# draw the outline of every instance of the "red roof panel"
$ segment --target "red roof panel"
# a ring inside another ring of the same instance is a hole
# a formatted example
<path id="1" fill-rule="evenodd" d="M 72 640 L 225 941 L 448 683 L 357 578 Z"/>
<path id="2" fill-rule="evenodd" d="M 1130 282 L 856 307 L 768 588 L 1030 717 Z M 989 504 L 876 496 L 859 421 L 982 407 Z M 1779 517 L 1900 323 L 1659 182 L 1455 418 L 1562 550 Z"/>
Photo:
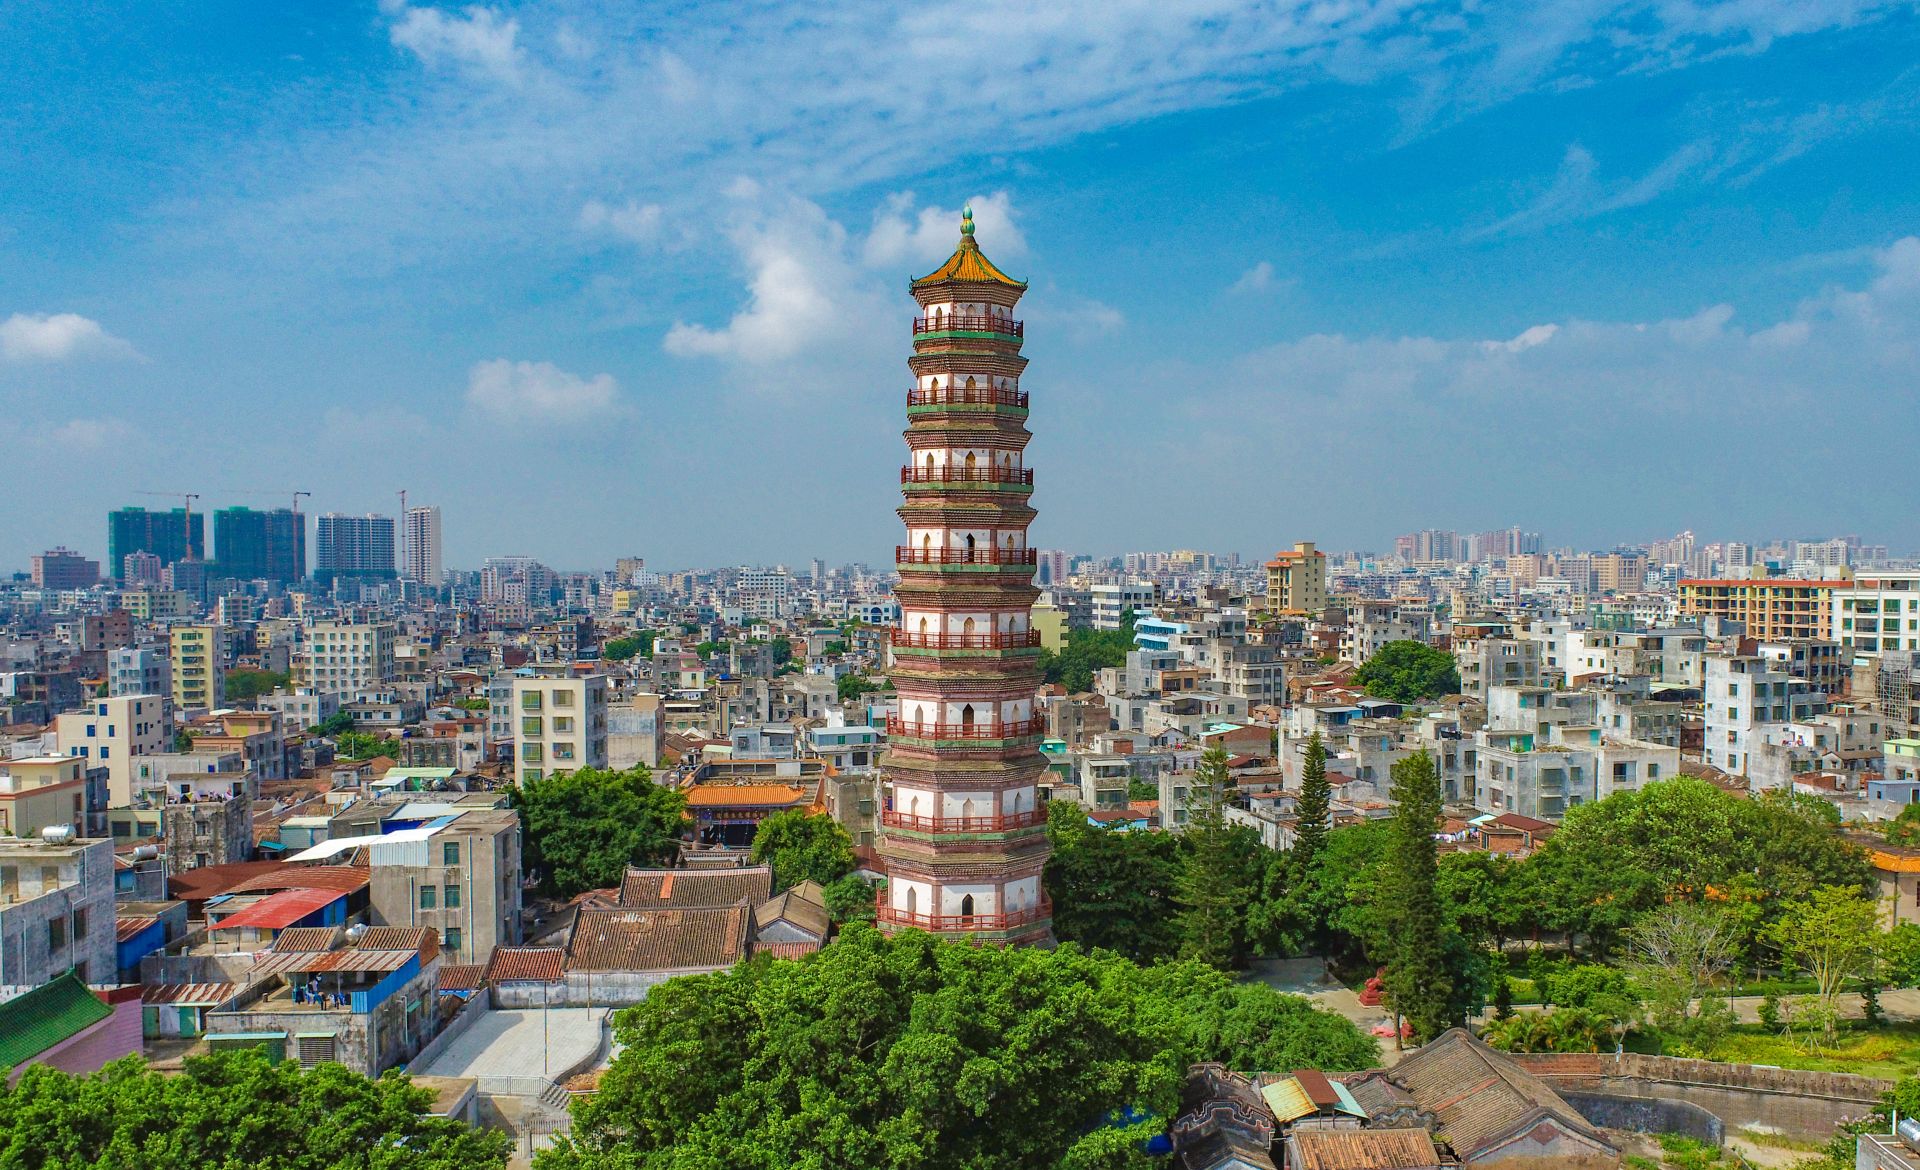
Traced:
<path id="1" fill-rule="evenodd" d="M 333 890 L 319 889 L 293 889 L 273 894 L 210 927 L 210 931 L 250 927 L 270 929 L 286 928 L 344 898 L 344 894 Z"/>

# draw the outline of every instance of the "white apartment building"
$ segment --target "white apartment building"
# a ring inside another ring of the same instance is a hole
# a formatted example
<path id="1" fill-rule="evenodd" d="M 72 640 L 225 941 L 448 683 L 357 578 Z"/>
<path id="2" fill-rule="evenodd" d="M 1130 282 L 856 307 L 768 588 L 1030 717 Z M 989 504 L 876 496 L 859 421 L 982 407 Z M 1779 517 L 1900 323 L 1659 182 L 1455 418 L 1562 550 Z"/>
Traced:
<path id="1" fill-rule="evenodd" d="M 164 693 L 91 699 L 78 710 L 61 713 L 55 721 L 59 754 L 86 758 L 89 768 L 106 768 L 110 807 L 120 807 L 131 804 L 135 781 L 136 757 L 170 752 L 174 731 L 170 699 Z"/>
<path id="2" fill-rule="evenodd" d="M 1486 701 L 1493 687 L 1540 687 L 1547 681 L 1542 656 L 1547 644 L 1540 641 L 1492 637 L 1484 637 L 1458 647 L 1454 653 L 1464 695 Z"/>
<path id="3" fill-rule="evenodd" d="M 1864 653 L 1920 651 L 1920 570 L 1872 570 L 1858 573 L 1850 590 L 1833 589 L 1832 636 L 1848 650 Z"/>
<path id="4" fill-rule="evenodd" d="M 1098 583 L 1091 588 L 1092 606 L 1092 627 L 1097 630 L 1120 630 L 1123 625 L 1123 619 L 1128 611 L 1143 612 L 1153 604 L 1157 596 L 1157 586 L 1150 582 Z"/>
<path id="5" fill-rule="evenodd" d="M 1749 756 L 1762 743 L 1780 743 L 1788 736 L 1790 723 L 1804 723 L 1827 710 L 1827 697 L 1762 657 L 1712 655 L 1706 659 L 1704 762 L 1733 775 L 1746 776 Z"/>
<path id="6" fill-rule="evenodd" d="M 442 561 L 442 541 L 441 512 L 438 506 L 414 506 L 407 509 L 402 519 L 400 542 L 400 576 L 431 588 L 441 587 L 445 577 Z"/>
<path id="7" fill-rule="evenodd" d="M 301 685 L 316 692 L 352 696 L 392 681 L 395 676 L 395 626 L 387 623 L 354 623 L 320 620 L 307 625 Z"/>
<path id="8" fill-rule="evenodd" d="M 119 647 L 108 654 L 109 694 L 115 696 L 150 695 L 171 695 L 171 659 L 165 645 Z"/>
<path id="9" fill-rule="evenodd" d="M 1378 615 L 1351 616 L 1341 635 L 1339 656 L 1343 660 L 1360 666 L 1388 644 L 1397 641 L 1427 641 L 1431 631 L 1430 622 L 1424 614 L 1418 615 L 1400 612 Z"/>
<path id="10" fill-rule="evenodd" d="M 517 782 L 523 784 L 582 767 L 608 767 L 608 682 L 605 674 L 580 677 L 516 677 L 513 681 L 511 708 L 514 718 L 515 774 Z"/>

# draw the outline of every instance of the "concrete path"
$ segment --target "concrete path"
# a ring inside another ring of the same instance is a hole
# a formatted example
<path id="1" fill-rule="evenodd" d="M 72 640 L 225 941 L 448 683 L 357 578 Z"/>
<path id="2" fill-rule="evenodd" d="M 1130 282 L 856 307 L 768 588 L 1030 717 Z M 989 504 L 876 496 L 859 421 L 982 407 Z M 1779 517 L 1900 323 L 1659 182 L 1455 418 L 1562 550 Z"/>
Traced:
<path id="1" fill-rule="evenodd" d="M 483 1014 L 423 1071 L 429 1075 L 486 1078 L 538 1078 L 550 1080 L 590 1057 L 598 1048 L 602 1034 L 601 1021 L 609 1014 L 607 1008 L 552 1008 L 548 1009 L 494 1010 Z"/>

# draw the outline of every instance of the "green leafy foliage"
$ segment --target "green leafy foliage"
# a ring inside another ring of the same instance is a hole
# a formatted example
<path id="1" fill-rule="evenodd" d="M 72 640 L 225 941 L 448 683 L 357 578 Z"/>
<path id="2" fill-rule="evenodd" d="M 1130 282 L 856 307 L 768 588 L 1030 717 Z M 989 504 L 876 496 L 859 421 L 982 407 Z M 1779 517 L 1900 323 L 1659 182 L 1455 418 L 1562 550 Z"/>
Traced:
<path id="1" fill-rule="evenodd" d="M 731 644 L 727 641 L 705 641 L 696 645 L 695 651 L 702 659 L 709 660 L 725 655 L 730 652 Z"/>
<path id="2" fill-rule="evenodd" d="M 1070 695 L 1091 691 L 1095 672 L 1101 669 L 1123 666 L 1128 652 L 1137 648 L 1134 639 L 1134 614 L 1129 610 L 1122 618 L 1122 628 L 1117 630 L 1067 629 L 1065 646 L 1059 653 L 1043 648 L 1038 660 L 1043 679 L 1048 683 L 1061 685 Z"/>
<path id="3" fill-rule="evenodd" d="M 1188 819 L 1183 836 L 1186 854 L 1175 878 L 1174 901 L 1181 909 L 1178 925 L 1182 957 L 1224 968 L 1233 964 L 1243 951 L 1245 910 L 1256 874 L 1250 872 L 1223 811 L 1232 785 L 1225 748 L 1217 743 L 1205 750 L 1192 784 Z"/>
<path id="4" fill-rule="evenodd" d="M 611 661 L 626 661 L 636 657 L 652 659 L 656 630 L 639 630 L 630 635 L 610 640 L 601 646 L 601 658 Z"/>
<path id="5" fill-rule="evenodd" d="M 1423 750 L 1392 765 L 1392 796 L 1395 806 L 1382 900 L 1394 941 L 1386 957 L 1386 987 L 1397 1015 L 1408 1020 L 1418 1041 L 1426 1042 L 1460 1021 L 1462 1014 L 1455 1011 L 1454 989 L 1447 958 L 1446 924 L 1437 889 L 1437 834 L 1442 812 L 1438 775 L 1431 756 Z"/>
<path id="6" fill-rule="evenodd" d="M 770 644 L 770 650 L 773 662 L 776 667 L 783 666 L 789 663 L 793 658 L 793 644 L 790 637 L 783 635 L 772 637 Z"/>
<path id="7" fill-rule="evenodd" d="M 479 696 L 467 696 L 455 701 L 454 706 L 458 709 L 475 712 L 486 711 L 490 709 L 491 704 L 487 698 Z"/>
<path id="8" fill-rule="evenodd" d="M 1317 728 L 1309 739 L 1304 755 L 1300 794 L 1296 803 L 1296 838 L 1292 852 L 1297 872 L 1304 873 L 1311 868 L 1316 857 L 1324 850 L 1331 827 L 1330 820 L 1331 790 L 1326 767 L 1327 751 Z"/>
<path id="9" fill-rule="evenodd" d="M 334 736 L 336 758 L 349 761 L 362 761 L 376 758 L 397 749 L 395 741 L 370 733 L 354 731 L 346 731 Z"/>
<path id="10" fill-rule="evenodd" d="M 758 824 L 751 848 L 753 862 L 772 864 L 776 890 L 783 890 L 808 879 L 827 886 L 850 874 L 855 865 L 852 839 L 845 829 L 829 816 L 809 813 L 803 809 L 792 809 L 769 815 Z"/>
<path id="11" fill-rule="evenodd" d="M 983 1167 L 1146 1167 L 1139 1145 L 1177 1111 L 1180 1084 L 1191 1061 L 1219 1059 L 1239 1067 L 1362 1067 L 1376 1057 L 1372 1044 L 1346 1021 L 1264 988 L 1238 988 L 1227 977 L 1195 963 L 1144 969 L 1118 956 L 1090 956 L 1076 947 L 1003 949 L 942 942 L 912 930 L 890 940 L 868 927 L 852 926 L 832 945 L 801 961 L 754 960 L 722 973 L 672 980 L 617 1017 L 615 1033 L 622 1047 L 595 1095 L 575 1105 L 573 1133 L 536 1158 L 536 1170 L 653 1170 L 856 1166 L 878 1170 L 941 1170 Z"/>
<path id="12" fill-rule="evenodd" d="M 1089 824 L 1085 809 L 1072 801 L 1056 800 L 1048 806 L 1048 830 L 1052 848 L 1043 879 L 1053 905 L 1053 926 L 1057 937 L 1092 949 L 1109 950 L 1141 963 L 1173 957 L 1179 947 L 1177 908 L 1171 900 L 1180 862 L 1176 836 L 1172 833 L 1120 831 Z"/>
<path id="13" fill-rule="evenodd" d="M 864 675 L 850 673 L 839 676 L 836 681 L 836 690 L 839 701 L 843 703 L 849 702 L 865 694 L 878 691 L 880 687 Z"/>
<path id="14" fill-rule="evenodd" d="M 309 729 L 311 734 L 329 738 L 354 730 L 354 722 L 351 715 L 344 711 L 337 711 Z"/>
<path id="15" fill-rule="evenodd" d="M 876 917 L 876 899 L 878 891 L 885 887 L 883 882 L 872 882 L 850 873 L 826 885 L 822 890 L 831 920 L 837 924 L 853 922 L 872 922 Z"/>
<path id="16" fill-rule="evenodd" d="M 512 788 L 512 804 L 519 812 L 523 829 L 527 869 L 539 873 L 541 891 L 567 898 L 586 890 L 617 886 L 627 866 L 665 863 L 674 856 L 684 824 L 685 796 L 653 783 L 645 766 L 622 771 L 586 767 Z"/>
<path id="17" fill-rule="evenodd" d="M 1904 806 L 1896 817 L 1885 828 L 1885 837 L 1889 844 L 1902 847 L 1911 847 L 1920 846 L 1920 803 L 1911 803 Z"/>
<path id="18" fill-rule="evenodd" d="M 1402 640 L 1388 643 L 1364 662 L 1353 675 L 1354 684 L 1363 687 L 1369 695 L 1396 703 L 1411 703 L 1458 693 L 1461 685 L 1455 660 L 1449 652 L 1417 641 Z"/>
<path id="19" fill-rule="evenodd" d="M 175 732 L 171 745 L 172 751 L 176 753 L 188 753 L 193 751 L 194 743 L 192 735 L 187 731 L 183 729 Z"/>
<path id="20" fill-rule="evenodd" d="M 244 668 L 236 668 L 225 673 L 224 692 L 227 701 L 235 703 L 252 703 L 260 697 L 289 684 L 292 678 L 288 673 Z"/>
<path id="21" fill-rule="evenodd" d="M 207 1167 L 246 1167 L 250 1170 L 336 1170 L 343 1166 L 384 1170 L 474 1170 L 505 1165 L 512 1139 L 497 1131 L 473 1129 L 461 1121 L 425 1116 L 434 1095 L 395 1073 L 373 1081 L 332 1062 L 305 1071 L 292 1061 L 271 1066 L 259 1051 L 243 1050 L 188 1058 L 180 1075 L 161 1075 L 136 1056 L 114 1061 L 91 1076 L 76 1076 L 38 1065 L 26 1069 L 15 1088 L 0 1087 L 0 1166 L 54 1170 L 200 1170 Z"/>

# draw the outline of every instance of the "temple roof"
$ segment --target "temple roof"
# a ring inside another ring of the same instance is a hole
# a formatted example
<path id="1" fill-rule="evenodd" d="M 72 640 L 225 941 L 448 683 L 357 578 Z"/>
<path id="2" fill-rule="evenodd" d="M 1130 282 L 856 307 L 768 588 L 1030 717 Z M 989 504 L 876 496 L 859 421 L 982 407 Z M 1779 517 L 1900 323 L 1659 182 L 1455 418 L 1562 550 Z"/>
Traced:
<path id="1" fill-rule="evenodd" d="M 963 209 L 960 242 L 956 250 L 943 265 L 930 274 L 911 280 L 911 288 L 918 289 L 928 285 L 951 281 L 995 283 L 1014 288 L 1026 288 L 1026 282 L 1011 278 L 984 256 L 974 238 L 974 224 L 970 206 Z"/>

